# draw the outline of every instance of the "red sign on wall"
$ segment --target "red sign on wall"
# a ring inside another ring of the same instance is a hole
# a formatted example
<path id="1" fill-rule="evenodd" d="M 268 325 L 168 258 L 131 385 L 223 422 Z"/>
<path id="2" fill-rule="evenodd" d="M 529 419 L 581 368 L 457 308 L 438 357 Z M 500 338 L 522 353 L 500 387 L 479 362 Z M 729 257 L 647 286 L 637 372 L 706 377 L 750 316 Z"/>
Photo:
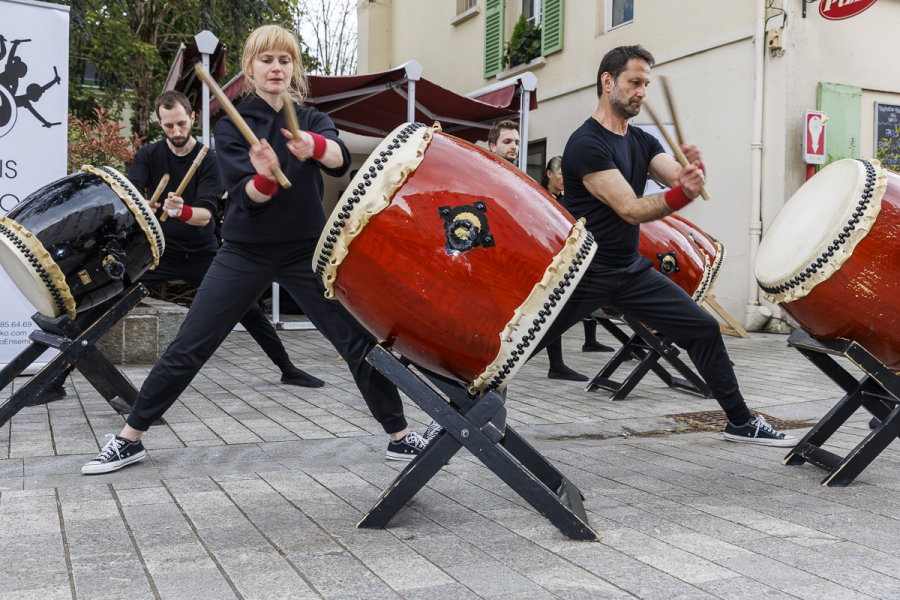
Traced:
<path id="1" fill-rule="evenodd" d="M 823 111 L 805 111 L 804 118 L 803 145 L 803 161 L 807 164 L 815 164 L 820 165 L 826 163 L 826 153 L 825 149 L 826 139 L 826 129 L 825 124 L 826 116 Z"/>
<path id="2" fill-rule="evenodd" d="M 829 20 L 843 20 L 857 15 L 875 4 L 876 0 L 821 0 L 819 6 L 819 11 L 821 16 Z"/>

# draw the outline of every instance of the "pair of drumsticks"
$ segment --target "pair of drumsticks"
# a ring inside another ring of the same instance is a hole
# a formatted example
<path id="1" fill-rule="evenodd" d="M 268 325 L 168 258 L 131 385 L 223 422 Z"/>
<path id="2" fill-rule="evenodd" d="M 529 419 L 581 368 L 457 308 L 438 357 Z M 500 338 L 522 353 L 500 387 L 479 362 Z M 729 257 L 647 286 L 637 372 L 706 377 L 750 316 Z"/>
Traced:
<path id="1" fill-rule="evenodd" d="M 185 176 L 173 195 L 180 197 L 183 193 L 194 174 L 206 155 L 208 147 L 204 145 L 193 162 L 188 172 Z M 150 201 L 151 208 L 155 205 L 166 186 L 170 178 L 168 173 L 163 176 Z M 165 222 L 169 216 L 168 212 L 164 211 L 160 218 L 160 222 Z"/>
<path id="2" fill-rule="evenodd" d="M 660 130 L 666 141 L 673 151 L 678 162 L 684 167 L 688 167 L 688 162 L 680 147 L 684 142 L 681 128 L 677 115 L 673 98 L 671 94 L 668 79 L 665 75 L 660 75 L 659 79 L 662 85 L 664 95 L 668 104 L 675 130 L 677 139 L 677 143 L 673 140 L 661 121 L 654 112 L 646 99 L 642 102 L 642 106 L 646 109 L 651 118 Z M 703 186 L 700 191 L 701 198 L 708 201 L 710 197 Z"/>

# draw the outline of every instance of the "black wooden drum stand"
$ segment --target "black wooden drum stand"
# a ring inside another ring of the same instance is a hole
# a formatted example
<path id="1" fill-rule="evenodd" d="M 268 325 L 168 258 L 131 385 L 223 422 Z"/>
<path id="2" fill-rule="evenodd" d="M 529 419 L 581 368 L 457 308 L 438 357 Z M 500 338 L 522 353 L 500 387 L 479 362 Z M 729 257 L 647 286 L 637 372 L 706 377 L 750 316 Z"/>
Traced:
<path id="1" fill-rule="evenodd" d="M 72 366 L 78 369 L 111 406 L 123 415 L 129 413 L 131 406 L 137 395 L 136 389 L 95 345 L 104 334 L 124 317 L 149 293 L 142 284 L 134 284 L 115 305 L 86 330 L 82 330 L 67 314 L 53 319 L 37 313 L 31 318 L 41 328 L 30 333 L 31 344 L 0 372 L 0 390 L 4 389 L 49 348 L 59 349 L 59 354 L 0 406 L 0 427 L 7 422 L 24 407 L 47 385 Z"/>
<path id="2" fill-rule="evenodd" d="M 703 379 L 678 357 L 680 350 L 664 337 L 651 331 L 642 323 L 625 315 L 611 312 L 602 312 L 593 315 L 604 328 L 623 345 L 612 357 L 586 387 L 584 391 L 593 392 L 603 389 L 612 392 L 610 400 L 624 400 L 648 372 L 652 372 L 669 387 L 701 395 L 712 399 L 711 391 Z M 611 379 L 614 373 L 622 364 L 634 358 L 639 364 L 620 382 Z M 671 375 L 659 361 L 664 358 L 683 378 Z M 620 320 L 629 326 L 633 332 L 630 337 L 612 320 Z"/>
<path id="3" fill-rule="evenodd" d="M 582 502 L 584 497 L 576 487 L 505 422 L 506 412 L 503 395 L 491 392 L 479 398 L 471 396 L 459 383 L 417 367 L 433 385 L 445 395 L 446 399 L 382 346 L 376 346 L 366 359 L 443 427 L 444 431 L 425 448 L 380 495 L 376 503 L 357 525 L 361 528 L 383 528 L 430 479 L 464 446 L 489 469 L 570 539 L 584 541 L 598 541 L 600 536 L 590 528 Z"/>
<path id="4" fill-rule="evenodd" d="M 796 330 L 787 341 L 847 393 L 803 438 L 783 460 L 784 465 L 800 465 L 807 461 L 830 472 L 821 484 L 830 487 L 843 487 L 849 485 L 900 433 L 900 378 L 856 342 L 840 338 L 826 341 L 815 340 L 801 330 Z M 880 423 L 845 458 L 820 448 L 859 408 L 866 408 Z M 829 355 L 845 357 L 866 373 L 859 381 Z"/>

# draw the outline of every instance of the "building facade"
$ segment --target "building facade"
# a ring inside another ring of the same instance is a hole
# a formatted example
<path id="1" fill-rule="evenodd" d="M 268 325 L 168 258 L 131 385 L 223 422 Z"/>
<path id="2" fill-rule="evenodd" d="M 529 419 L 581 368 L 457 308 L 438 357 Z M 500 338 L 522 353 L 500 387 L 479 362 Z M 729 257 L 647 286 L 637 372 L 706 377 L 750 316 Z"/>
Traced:
<path id="1" fill-rule="evenodd" d="M 528 167 L 537 173 L 549 157 L 562 154 L 568 136 L 595 111 L 597 70 L 603 54 L 619 45 L 641 44 L 657 57 L 652 76 L 664 74 L 669 78 L 685 137 L 703 150 L 711 201 L 695 201 L 681 213 L 724 244 L 728 255 L 715 286 L 716 299 L 739 321 L 753 325 L 761 302 L 752 269 L 758 241 L 782 206 L 807 178 L 807 165 L 802 162 L 801 143 L 805 111 L 819 109 L 828 113 L 826 150 L 830 158 L 876 155 L 876 103 L 900 105 L 900 64 L 888 58 L 900 50 L 900 41 L 892 34 L 900 16 L 900 1 L 888 0 L 567 0 L 358 0 L 358 73 L 383 71 L 415 58 L 423 67 L 423 77 L 463 95 L 527 70 L 537 75 L 539 108 L 530 114 Z M 541 28 L 541 53 L 532 60 L 512 67 L 503 64 L 503 50 L 517 21 L 522 17 Z M 649 99 L 660 113 L 665 105 L 658 85 L 650 85 Z M 634 119 L 635 126 L 650 123 L 644 112 Z M 864 6 L 863 11 L 841 20 L 834 19 Z M 878 136 L 886 147 L 884 126 Z"/>

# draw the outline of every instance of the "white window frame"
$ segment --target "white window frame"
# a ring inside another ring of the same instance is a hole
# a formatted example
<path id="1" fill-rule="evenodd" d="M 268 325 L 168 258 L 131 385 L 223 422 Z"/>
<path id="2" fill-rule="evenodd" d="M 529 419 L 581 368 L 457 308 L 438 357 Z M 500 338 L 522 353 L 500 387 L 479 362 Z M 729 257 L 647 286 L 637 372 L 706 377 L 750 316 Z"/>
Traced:
<path id="1" fill-rule="evenodd" d="M 539 26 L 541 21 L 541 0 L 534 0 L 534 12 L 535 10 L 533 25 Z M 523 14 L 524 8 L 524 3 L 528 0 L 519 0 L 519 15 Z"/>
<path id="2" fill-rule="evenodd" d="M 634 15 L 632 15 L 632 20 L 624 22 L 615 26 L 611 26 L 614 0 L 604 0 L 606 8 L 605 13 L 604 31 L 607 33 L 627 26 L 633 24 L 634 20 Z"/>

